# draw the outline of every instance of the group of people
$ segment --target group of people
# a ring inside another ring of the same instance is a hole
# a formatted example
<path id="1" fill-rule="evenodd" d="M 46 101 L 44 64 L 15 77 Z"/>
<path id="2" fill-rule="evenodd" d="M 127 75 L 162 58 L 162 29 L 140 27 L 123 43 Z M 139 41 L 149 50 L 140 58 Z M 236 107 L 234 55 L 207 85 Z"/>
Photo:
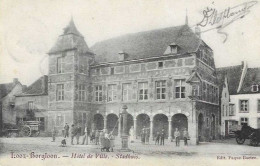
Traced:
<path id="1" fill-rule="evenodd" d="M 109 134 L 108 131 L 105 129 L 100 131 L 98 130 L 93 130 L 90 132 L 89 132 L 87 124 L 86 123 L 83 130 L 82 141 L 81 145 L 85 145 L 84 144 L 88 145 L 88 137 L 90 137 L 90 142 L 101 146 L 101 150 L 104 150 L 109 151 L 109 150 L 113 151 L 114 145 L 114 141 L 115 139 L 111 131 Z M 76 138 L 76 141 L 77 145 L 80 144 L 80 139 L 82 132 L 82 128 L 80 125 L 76 125 L 72 124 L 71 127 L 66 123 L 64 127 L 63 134 L 64 138 L 61 143 L 66 145 L 66 137 L 67 139 L 70 135 L 71 141 L 71 145 L 74 145 L 74 138 Z M 52 136 L 52 142 L 55 142 L 55 138 L 58 132 L 56 129 L 56 127 L 53 127 Z M 70 134 L 69 132 L 70 130 Z"/>
<path id="2" fill-rule="evenodd" d="M 174 133 L 175 143 L 176 141 L 176 146 L 180 146 L 180 137 L 181 135 L 179 130 L 177 129 L 179 128 L 176 128 Z M 187 146 L 188 144 L 189 134 L 186 128 L 185 127 L 182 134 L 184 141 L 184 145 Z"/>
<path id="3" fill-rule="evenodd" d="M 163 129 L 160 131 L 156 132 L 155 137 L 155 145 L 164 145 L 165 135 L 165 130 Z M 149 144 L 149 139 L 150 135 L 149 128 L 143 128 L 141 132 L 141 140 L 142 144 Z M 177 127 L 174 132 L 174 137 L 176 144 L 176 146 L 180 146 L 180 142 L 181 134 Z M 184 141 L 184 145 L 188 145 L 189 134 L 186 128 L 184 128 L 182 135 Z"/>

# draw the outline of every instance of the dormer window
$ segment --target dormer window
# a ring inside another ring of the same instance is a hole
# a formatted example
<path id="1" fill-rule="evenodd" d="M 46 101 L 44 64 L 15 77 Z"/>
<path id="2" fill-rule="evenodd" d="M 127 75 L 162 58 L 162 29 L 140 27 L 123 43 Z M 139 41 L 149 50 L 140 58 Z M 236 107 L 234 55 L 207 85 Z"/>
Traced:
<path id="1" fill-rule="evenodd" d="M 127 53 L 123 51 L 121 51 L 117 54 L 119 54 L 119 61 L 123 61 L 126 60 L 127 57 Z"/>
<path id="2" fill-rule="evenodd" d="M 175 43 L 171 43 L 173 44 L 170 44 L 170 52 L 173 53 L 177 53 L 178 51 L 178 47 Z"/>
<path id="3" fill-rule="evenodd" d="M 253 84 L 251 90 L 253 92 L 258 92 L 259 90 L 259 86 L 257 84 Z"/>

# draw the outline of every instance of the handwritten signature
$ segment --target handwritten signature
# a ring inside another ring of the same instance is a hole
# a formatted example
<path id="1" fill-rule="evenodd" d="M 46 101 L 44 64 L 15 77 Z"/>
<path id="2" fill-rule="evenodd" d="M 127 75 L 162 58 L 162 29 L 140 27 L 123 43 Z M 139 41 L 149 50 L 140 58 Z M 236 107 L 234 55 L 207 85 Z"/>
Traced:
<path id="1" fill-rule="evenodd" d="M 214 8 L 207 7 L 203 12 L 203 18 L 201 22 L 197 24 L 197 26 L 204 27 L 211 27 L 203 32 L 209 31 L 215 29 L 217 29 L 217 32 L 224 35 L 225 37 L 224 41 L 222 42 L 226 42 L 228 35 L 227 33 L 222 31 L 223 29 L 235 21 L 243 18 L 248 14 L 250 13 L 250 8 L 251 8 L 259 2 L 256 1 L 248 1 L 250 2 L 246 2 L 233 7 L 229 7 L 224 10 L 220 12 Z"/>

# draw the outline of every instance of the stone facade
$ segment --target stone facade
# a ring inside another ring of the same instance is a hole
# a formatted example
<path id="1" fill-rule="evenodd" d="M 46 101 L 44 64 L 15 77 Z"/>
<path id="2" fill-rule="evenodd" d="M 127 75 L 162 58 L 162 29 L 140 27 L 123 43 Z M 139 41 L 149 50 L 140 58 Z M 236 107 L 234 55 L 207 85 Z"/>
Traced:
<path id="1" fill-rule="evenodd" d="M 89 49 L 82 36 L 71 21 L 49 53 L 48 103 L 48 124 L 47 130 L 51 130 L 54 125 L 62 130 L 65 123 L 83 125 L 87 123 L 92 130 L 97 129 L 106 129 L 120 135 L 122 128 L 121 112 L 123 105 L 127 105 L 128 119 L 128 130 L 133 125 L 135 137 L 138 139 L 142 128 L 148 128 L 152 139 L 155 133 L 164 129 L 169 140 L 174 139 L 173 133 L 176 127 L 182 132 L 184 128 L 188 129 L 191 139 L 191 143 L 195 144 L 199 141 L 206 141 L 218 138 L 219 134 L 219 125 L 218 88 L 216 80 L 213 52 L 203 41 L 190 32 L 194 40 L 192 45 L 196 51 L 185 52 L 191 45 L 187 47 L 188 43 L 184 36 L 185 41 L 180 41 L 180 47 L 177 41 L 173 48 L 167 46 L 167 51 L 164 50 L 161 54 L 165 53 L 165 55 L 158 55 L 151 58 L 141 58 L 131 60 L 132 56 L 126 52 L 120 52 L 120 57 L 118 61 L 104 62 L 99 61 L 96 55 Z M 103 60 L 111 58 L 104 55 Z M 107 49 L 105 44 L 101 49 Z M 171 54 L 170 49 L 176 49 Z"/>

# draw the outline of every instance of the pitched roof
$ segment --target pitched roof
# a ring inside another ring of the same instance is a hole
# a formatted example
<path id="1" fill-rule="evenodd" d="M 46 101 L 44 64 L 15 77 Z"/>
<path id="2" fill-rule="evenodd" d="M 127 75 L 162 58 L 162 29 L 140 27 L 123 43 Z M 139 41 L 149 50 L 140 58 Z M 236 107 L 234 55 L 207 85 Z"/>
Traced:
<path id="1" fill-rule="evenodd" d="M 260 68 L 248 68 L 240 91 L 239 90 L 239 94 L 247 94 L 256 93 L 260 93 L 259 89 L 258 92 L 252 92 L 252 85 L 255 84 L 259 86 L 260 86 Z"/>
<path id="2" fill-rule="evenodd" d="M 38 95 L 47 95 L 48 93 L 48 76 L 45 75 L 41 77 L 29 86 L 28 87 L 26 91 L 19 95 L 16 96 L 23 96 Z"/>
<path id="3" fill-rule="evenodd" d="M 74 21 L 72 17 L 71 20 L 69 24 L 68 23 L 67 27 L 64 28 L 64 32 L 63 35 L 72 34 L 83 37 L 83 36 L 77 29 L 74 23 Z"/>
<path id="4" fill-rule="evenodd" d="M 175 43 L 181 48 L 180 53 L 197 51 L 198 47 L 201 42 L 201 39 L 197 37 L 187 25 L 180 26 L 172 27 L 167 28 L 130 34 L 110 39 L 96 43 L 91 49 L 95 54 L 95 59 L 98 63 L 107 62 L 112 62 L 119 61 L 118 53 L 123 51 L 128 55 L 126 60 L 140 59 L 145 58 L 154 57 L 158 57 L 162 55 L 170 44 Z"/>
<path id="5" fill-rule="evenodd" d="M 60 35 L 53 47 L 50 49 L 49 54 L 57 53 L 68 50 L 77 49 L 81 53 L 88 53 L 93 54 L 92 52 L 87 45 L 87 44 L 84 39 L 84 38 L 81 34 L 77 29 L 74 23 L 73 19 L 72 19 L 69 24 L 65 29 L 64 27 L 64 31 L 63 35 Z"/>
<path id="6" fill-rule="evenodd" d="M 15 86 L 15 84 L 13 83 L 7 83 L 5 84 L 0 84 L 0 99 L 4 97 L 9 93 L 10 93 Z"/>
<path id="7" fill-rule="evenodd" d="M 230 95 L 237 94 L 237 91 L 240 81 L 243 69 L 243 65 L 236 65 L 238 66 L 234 66 L 218 68 L 216 70 L 218 82 L 220 90 L 221 93 L 224 85 L 225 77 L 225 76 L 227 77 L 229 93 Z"/>

